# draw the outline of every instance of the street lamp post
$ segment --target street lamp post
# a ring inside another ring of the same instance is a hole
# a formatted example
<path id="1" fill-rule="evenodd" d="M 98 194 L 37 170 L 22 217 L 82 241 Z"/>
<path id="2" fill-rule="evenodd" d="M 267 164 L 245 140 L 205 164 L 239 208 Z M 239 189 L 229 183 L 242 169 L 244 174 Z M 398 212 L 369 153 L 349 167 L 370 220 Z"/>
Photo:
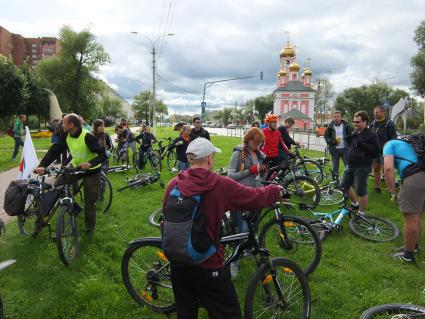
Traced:
<path id="1" fill-rule="evenodd" d="M 205 101 L 206 89 L 214 84 L 214 83 L 231 81 L 244 79 L 248 79 L 253 78 L 260 77 L 260 80 L 263 80 L 263 72 L 260 72 L 260 75 L 249 76 L 234 78 L 220 80 L 207 82 L 204 83 L 203 96 L 203 98 L 201 104 L 201 116 L 203 121 L 205 118 L 205 113 L 206 103 Z"/>
<path id="2" fill-rule="evenodd" d="M 169 36 L 173 36 L 176 34 L 172 33 L 164 34 L 158 36 L 153 42 L 151 38 L 144 34 L 139 33 L 136 31 L 131 31 L 132 34 L 140 35 L 143 36 L 149 40 L 152 46 L 152 82 L 153 80 L 152 89 L 152 95 L 153 95 L 151 103 L 151 109 L 149 117 L 150 125 L 152 125 L 154 134 L 156 133 L 155 122 L 155 118 L 156 96 L 156 48 L 156 44 L 159 39 L 163 37 Z"/>

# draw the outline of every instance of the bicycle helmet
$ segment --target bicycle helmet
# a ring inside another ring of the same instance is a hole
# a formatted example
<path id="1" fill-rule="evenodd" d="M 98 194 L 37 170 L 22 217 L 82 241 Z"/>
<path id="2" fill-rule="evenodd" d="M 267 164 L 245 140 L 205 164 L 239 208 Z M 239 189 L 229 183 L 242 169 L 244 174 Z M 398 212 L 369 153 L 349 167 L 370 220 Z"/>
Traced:
<path id="1" fill-rule="evenodd" d="M 273 122 L 277 122 L 278 120 L 278 116 L 274 114 L 269 114 L 271 115 L 267 115 L 265 119 L 265 122 L 268 123 Z"/>

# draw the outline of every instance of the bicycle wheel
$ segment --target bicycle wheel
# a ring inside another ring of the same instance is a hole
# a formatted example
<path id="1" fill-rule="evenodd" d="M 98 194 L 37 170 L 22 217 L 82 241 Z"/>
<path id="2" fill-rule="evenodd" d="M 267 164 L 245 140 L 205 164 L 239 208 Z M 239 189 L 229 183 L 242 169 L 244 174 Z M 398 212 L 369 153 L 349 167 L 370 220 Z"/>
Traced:
<path id="1" fill-rule="evenodd" d="M 104 213 L 104 214 L 108 212 L 112 203 L 113 196 L 112 185 L 109 179 L 105 173 L 101 171 L 100 178 L 100 195 L 98 201 L 97 199 L 96 208 L 100 211 Z"/>
<path id="2" fill-rule="evenodd" d="M 384 242 L 391 241 L 395 239 L 399 236 L 399 230 L 397 226 L 393 223 L 386 219 L 381 217 L 368 215 L 361 216 L 356 216 L 350 219 L 349 224 L 350 231 L 351 231 L 356 235 L 362 238 L 370 241 L 379 242 Z"/>
<path id="3" fill-rule="evenodd" d="M 42 221 L 40 217 L 38 217 L 39 211 L 39 202 L 32 194 L 28 194 L 25 206 L 25 213 L 17 216 L 19 231 L 24 236 L 36 237 L 41 229 L 40 224 Z"/>
<path id="4" fill-rule="evenodd" d="M 320 190 L 318 185 L 312 178 L 305 176 L 294 176 L 294 178 L 291 176 L 289 179 L 285 180 L 283 185 L 290 195 L 290 202 L 295 204 L 297 206 L 301 203 L 307 205 L 311 208 L 315 208 L 318 204 L 320 200 Z"/>
<path id="5" fill-rule="evenodd" d="M 167 157 L 167 167 L 170 171 L 173 167 L 175 167 L 177 163 L 177 159 L 176 154 L 174 150 L 172 150 L 168 152 Z"/>
<path id="6" fill-rule="evenodd" d="M 149 220 L 150 225 L 154 226 L 159 228 L 162 220 L 162 208 L 158 208 L 150 215 Z"/>
<path id="7" fill-rule="evenodd" d="M 132 298 L 139 304 L 148 306 L 151 310 L 161 313 L 170 313 L 175 311 L 175 302 L 172 288 L 170 270 L 170 265 L 162 249 L 162 243 L 160 238 L 145 238 L 130 243 L 123 256 L 121 264 L 121 272 L 125 287 Z"/>
<path id="8" fill-rule="evenodd" d="M 344 195 L 342 191 L 337 189 L 333 189 L 327 188 L 329 189 L 325 189 L 321 190 L 320 195 L 319 205 L 324 206 L 329 206 L 336 205 L 342 203 L 344 199 Z"/>
<path id="9" fill-rule="evenodd" d="M 283 258 L 274 258 L 268 263 L 263 263 L 254 275 L 249 284 L 245 298 L 244 312 L 247 319 L 258 318 L 265 318 L 306 319 L 310 318 L 311 310 L 311 301 L 310 290 L 305 276 L 301 269 L 293 262 Z"/>
<path id="10" fill-rule="evenodd" d="M 322 251 L 322 246 L 318 235 L 310 224 L 305 220 L 292 216 L 282 216 L 281 219 L 282 232 L 279 226 L 279 220 L 271 219 L 265 223 L 260 232 L 259 237 L 259 242 L 262 247 L 267 248 L 271 257 L 275 257 L 282 256 L 287 258 L 296 263 L 303 271 L 307 276 L 315 270 L 320 262 Z"/>
<path id="11" fill-rule="evenodd" d="M 150 154 L 150 161 L 152 169 L 156 170 L 161 171 L 162 167 L 162 164 L 158 157 L 158 155 L 154 152 L 152 151 Z"/>
<path id="12" fill-rule="evenodd" d="M 379 305 L 371 308 L 362 313 L 359 319 L 383 319 L 387 318 L 389 319 L 394 318 L 392 319 L 400 318 L 398 319 L 419 318 L 425 318 L 425 307 L 407 304 L 382 304 L 384 305 Z"/>
<path id="13" fill-rule="evenodd" d="M 62 205 L 58 217 L 56 232 L 56 242 L 59 256 L 64 265 L 69 265 L 76 256 L 78 251 L 78 243 L 77 230 L 76 217 L 73 210 L 67 205 Z"/>
<path id="14" fill-rule="evenodd" d="M 306 159 L 308 160 L 303 160 L 303 162 L 298 163 L 295 169 L 299 172 L 299 175 L 302 175 L 310 177 L 314 179 L 317 183 L 321 183 L 324 179 L 324 175 L 322 167 L 316 161 L 310 160 Z"/>

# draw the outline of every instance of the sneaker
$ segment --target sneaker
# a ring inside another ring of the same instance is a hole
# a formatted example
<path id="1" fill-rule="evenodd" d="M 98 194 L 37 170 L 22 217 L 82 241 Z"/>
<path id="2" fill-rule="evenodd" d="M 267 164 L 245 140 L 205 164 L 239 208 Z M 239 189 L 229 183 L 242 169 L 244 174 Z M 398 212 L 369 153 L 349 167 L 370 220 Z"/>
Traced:
<path id="1" fill-rule="evenodd" d="M 405 251 L 405 247 L 404 245 L 400 247 L 395 247 L 393 250 L 393 251 L 398 252 L 403 252 Z M 413 252 L 415 253 L 419 253 L 420 250 L 418 246 L 416 246 Z"/>
<path id="2" fill-rule="evenodd" d="M 231 279 L 233 280 L 237 278 L 239 271 L 239 269 L 238 262 L 235 262 L 231 263 L 230 267 L 231 275 Z"/>
<path id="3" fill-rule="evenodd" d="M 374 191 L 375 189 L 375 193 L 382 193 L 381 188 L 375 188 Z"/>
<path id="4" fill-rule="evenodd" d="M 394 259 L 398 259 L 406 263 L 414 264 L 416 262 L 414 257 L 409 258 L 405 256 L 405 251 L 397 253 L 391 255 Z"/>

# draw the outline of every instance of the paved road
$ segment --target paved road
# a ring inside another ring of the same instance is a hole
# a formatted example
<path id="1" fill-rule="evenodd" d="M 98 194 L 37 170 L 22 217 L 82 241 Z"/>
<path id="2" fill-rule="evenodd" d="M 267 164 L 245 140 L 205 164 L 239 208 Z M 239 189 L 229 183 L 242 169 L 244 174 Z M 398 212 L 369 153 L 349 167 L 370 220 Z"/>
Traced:
<path id="1" fill-rule="evenodd" d="M 10 221 L 13 218 L 6 214 L 3 208 L 4 198 L 5 192 L 10 182 L 10 181 L 18 179 L 18 175 L 19 171 L 17 166 L 16 168 L 11 169 L 4 172 L 0 173 L 0 202 L 1 206 L 0 213 L 0 219 L 1 219 L 6 222 Z"/>

